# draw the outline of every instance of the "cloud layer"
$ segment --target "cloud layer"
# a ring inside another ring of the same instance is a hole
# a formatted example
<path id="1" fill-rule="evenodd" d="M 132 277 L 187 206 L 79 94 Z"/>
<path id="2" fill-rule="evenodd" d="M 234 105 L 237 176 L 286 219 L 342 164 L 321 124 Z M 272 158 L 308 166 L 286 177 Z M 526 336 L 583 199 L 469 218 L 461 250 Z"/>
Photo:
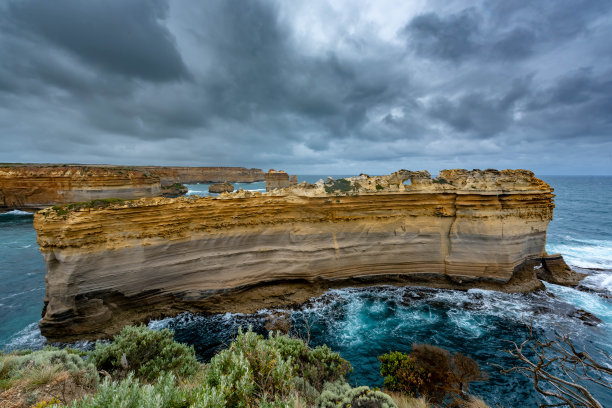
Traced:
<path id="1" fill-rule="evenodd" d="M 77 0 L 39 1 L 23 0 L 0 2 L 0 162 L 69 162 L 180 165 L 236 165 L 265 168 L 284 168 L 295 173 L 384 173 L 401 168 L 437 170 L 444 168 L 532 168 L 540 174 L 612 174 L 612 4 L 608 1 L 579 0 L 490 2 L 481 1 L 400 2 L 309 1 L 299 2 L 219 0 L 206 1 L 110 0 L 90 4 Z"/>

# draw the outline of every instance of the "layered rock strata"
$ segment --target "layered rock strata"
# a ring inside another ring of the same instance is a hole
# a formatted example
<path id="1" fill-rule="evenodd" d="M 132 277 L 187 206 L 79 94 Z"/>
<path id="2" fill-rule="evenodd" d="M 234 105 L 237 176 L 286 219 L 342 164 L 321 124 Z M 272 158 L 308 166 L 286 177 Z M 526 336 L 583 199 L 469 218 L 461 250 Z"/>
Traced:
<path id="1" fill-rule="evenodd" d="M 284 171 L 280 170 L 278 171 L 271 168 L 266 174 L 265 172 L 266 191 L 269 192 L 275 189 L 281 189 L 296 185 L 298 184 L 296 175 L 291 175 L 291 176 Z"/>
<path id="2" fill-rule="evenodd" d="M 186 193 L 187 189 L 180 184 L 186 183 L 233 182 L 252 182 L 265 180 L 261 169 L 249 169 L 242 167 L 167 167 L 145 166 L 128 167 L 109 165 L 101 165 L 5 164 L 0 166 L 0 211 L 13 209 L 34 210 L 48 206 L 81 201 L 112 198 L 132 199 L 144 197 L 165 196 L 178 196 Z"/>
<path id="3" fill-rule="evenodd" d="M 526 170 L 482 171 L 446 170 L 433 180 L 427 172 L 402 171 L 387 176 L 373 177 L 363 176 L 312 185 L 305 183 L 263 194 L 241 191 L 213 197 L 146 198 L 102 208 L 65 211 L 49 209 L 37 213 L 34 220 L 39 245 L 47 265 L 47 287 L 41 332 L 51 340 L 109 337 L 126 324 L 188 311 L 203 312 L 247 312 L 304 301 L 330 287 L 378 283 L 423 285 L 450 288 L 482 288 L 509 291 L 529 291 L 542 287 L 535 271 L 548 265 L 541 260 L 545 255 L 546 230 L 553 213 L 553 189 Z"/>
<path id="4" fill-rule="evenodd" d="M 202 183 L 236 182 L 243 183 L 248 183 L 260 181 L 264 181 L 264 174 L 261 169 L 240 167 L 169 167 L 147 166 L 137 166 L 136 168 L 144 171 L 148 171 L 160 177 L 162 185 L 167 185 L 177 183 L 187 184 Z"/>
<path id="5" fill-rule="evenodd" d="M 133 199 L 137 198 L 157 196 L 161 194 L 161 186 L 159 177 L 146 171 L 116 167 L 111 168 L 83 166 L 59 166 L 0 166 L 0 210 L 16 209 L 25 210 L 34 210 L 44 208 L 51 205 L 80 202 L 110 198 Z"/>

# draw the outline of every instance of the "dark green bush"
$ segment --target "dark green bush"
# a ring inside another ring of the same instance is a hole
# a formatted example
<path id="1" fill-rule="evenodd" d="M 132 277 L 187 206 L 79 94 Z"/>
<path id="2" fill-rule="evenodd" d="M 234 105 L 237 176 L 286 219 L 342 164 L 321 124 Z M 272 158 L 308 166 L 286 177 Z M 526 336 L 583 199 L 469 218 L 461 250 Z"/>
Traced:
<path id="1" fill-rule="evenodd" d="M 448 350 L 428 344 L 413 344 L 411 353 L 392 352 L 379 357 L 381 364 L 381 373 L 385 378 L 385 388 L 394 391 L 398 391 L 412 396 L 417 395 L 426 396 L 434 402 L 439 403 L 449 398 L 454 399 L 460 398 L 464 399 L 468 394 L 470 382 L 486 380 L 486 374 L 481 372 L 476 361 L 460 353 L 451 354 Z"/>
<path id="2" fill-rule="evenodd" d="M 349 192 L 353 189 L 349 180 L 342 178 L 343 179 L 333 180 L 324 186 L 325 190 L 328 193 L 341 192 L 345 192 L 343 193 Z"/>
<path id="3" fill-rule="evenodd" d="M 377 357 L 381 363 L 381 374 L 384 378 L 384 387 L 389 390 L 403 393 L 412 396 L 423 394 L 425 383 L 428 379 L 428 375 L 423 368 L 418 366 L 414 358 L 401 352 L 396 351 Z"/>
<path id="4" fill-rule="evenodd" d="M 433 183 L 442 184 L 450 184 L 445 178 L 441 177 L 438 178 L 434 179 L 433 178 Z"/>
<path id="5" fill-rule="evenodd" d="M 110 344 L 96 344 L 96 348 L 89 355 L 89 361 L 93 362 L 99 369 L 107 371 L 115 378 L 125 378 L 130 371 L 134 372 L 136 377 L 144 380 L 151 381 L 156 380 L 163 372 L 171 372 L 180 377 L 188 377 L 194 374 L 199 367 L 193 347 L 182 344 L 174 341 L 172 332 L 166 328 L 160 331 L 149 330 L 145 325 L 139 326 L 127 326 L 114 339 Z"/>

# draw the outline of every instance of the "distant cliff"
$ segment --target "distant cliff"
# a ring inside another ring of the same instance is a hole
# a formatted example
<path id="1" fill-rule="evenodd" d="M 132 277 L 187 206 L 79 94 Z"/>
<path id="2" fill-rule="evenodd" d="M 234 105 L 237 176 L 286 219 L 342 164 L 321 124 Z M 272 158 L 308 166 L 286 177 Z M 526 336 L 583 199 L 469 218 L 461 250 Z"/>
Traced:
<path id="1" fill-rule="evenodd" d="M 34 210 L 58 204 L 89 201 L 99 199 L 114 198 L 131 199 L 156 196 L 161 194 L 160 178 L 152 173 L 131 168 L 111 167 L 50 165 L 44 166 L 29 165 L 23 166 L 14 166 L 6 165 L 0 167 L 0 209 L 11 209 Z"/>
<path id="2" fill-rule="evenodd" d="M 186 310 L 214 312 L 235 311 L 246 312 L 304 301 L 330 287 L 379 283 L 415 284 L 451 288 L 481 288 L 510 291 L 529 291 L 542 287 L 535 271 L 544 267 L 547 226 L 553 215 L 552 188 L 526 170 L 483 171 L 445 170 L 434 180 L 425 172 L 401 171 L 388 176 L 350 178 L 312 184 L 304 183 L 265 194 L 248 192 L 224 193 L 217 197 L 147 198 L 96 209 L 50 209 L 37 213 L 34 221 L 40 248 L 47 265 L 47 288 L 41 332 L 52 340 L 104 337 L 117 332 L 124 324 L 178 313 Z"/>
<path id="3" fill-rule="evenodd" d="M 230 182 L 251 182 L 264 180 L 263 170 L 259 169 L 248 169 L 241 167 L 175 167 L 133 166 L 127 167 L 107 165 L 54 165 L 50 164 L 28 165 L 6 164 L 0 166 L 0 210 L 16 209 L 33 210 L 53 205 L 98 199 L 117 198 L 130 199 L 159 196 L 167 192 L 161 187 L 170 187 L 179 183 Z"/>
<path id="4" fill-rule="evenodd" d="M 242 183 L 247 183 L 265 180 L 263 170 L 254 168 L 249 169 L 242 167 L 168 167 L 146 166 L 137 166 L 136 169 L 148 171 L 160 177 L 162 185 L 167 185 L 175 183 L 191 184 L 196 183 L 215 183 L 219 182 Z"/>

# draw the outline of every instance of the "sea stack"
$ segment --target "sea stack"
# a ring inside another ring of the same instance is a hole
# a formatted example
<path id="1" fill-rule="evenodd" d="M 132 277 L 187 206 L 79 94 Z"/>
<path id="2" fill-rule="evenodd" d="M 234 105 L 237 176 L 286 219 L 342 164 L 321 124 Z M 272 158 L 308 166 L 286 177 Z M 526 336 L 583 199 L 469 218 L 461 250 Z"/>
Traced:
<path id="1" fill-rule="evenodd" d="M 543 287 L 535 272 L 549 265 L 545 248 L 547 227 L 553 213 L 553 189 L 528 170 L 444 170 L 433 180 L 427 172 L 402 170 L 387 176 L 362 176 L 314 184 L 304 183 L 262 194 L 242 190 L 214 197 L 147 198 L 113 204 L 103 208 L 50 208 L 36 213 L 34 221 L 40 248 L 47 265 L 45 309 L 39 326 L 47 339 L 64 341 L 108 337 L 129 323 L 186 312 L 247 312 L 304 301 L 331 287 L 379 283 L 412 284 L 458 289 L 479 288 L 516 292 L 530 291 Z M 290 181 L 286 172 L 269 171 L 266 180 Z"/>
<path id="2" fill-rule="evenodd" d="M 217 183 L 209 185 L 209 187 L 208 191 L 211 193 L 215 193 L 232 192 L 234 191 L 234 187 L 231 183 L 225 182 L 223 183 Z"/>
<path id="3" fill-rule="evenodd" d="M 278 171 L 274 170 L 275 169 L 270 169 L 265 175 L 266 188 L 266 192 L 274 191 L 272 190 L 276 189 L 280 189 L 290 187 L 290 179 L 289 174 L 282 170 Z"/>

